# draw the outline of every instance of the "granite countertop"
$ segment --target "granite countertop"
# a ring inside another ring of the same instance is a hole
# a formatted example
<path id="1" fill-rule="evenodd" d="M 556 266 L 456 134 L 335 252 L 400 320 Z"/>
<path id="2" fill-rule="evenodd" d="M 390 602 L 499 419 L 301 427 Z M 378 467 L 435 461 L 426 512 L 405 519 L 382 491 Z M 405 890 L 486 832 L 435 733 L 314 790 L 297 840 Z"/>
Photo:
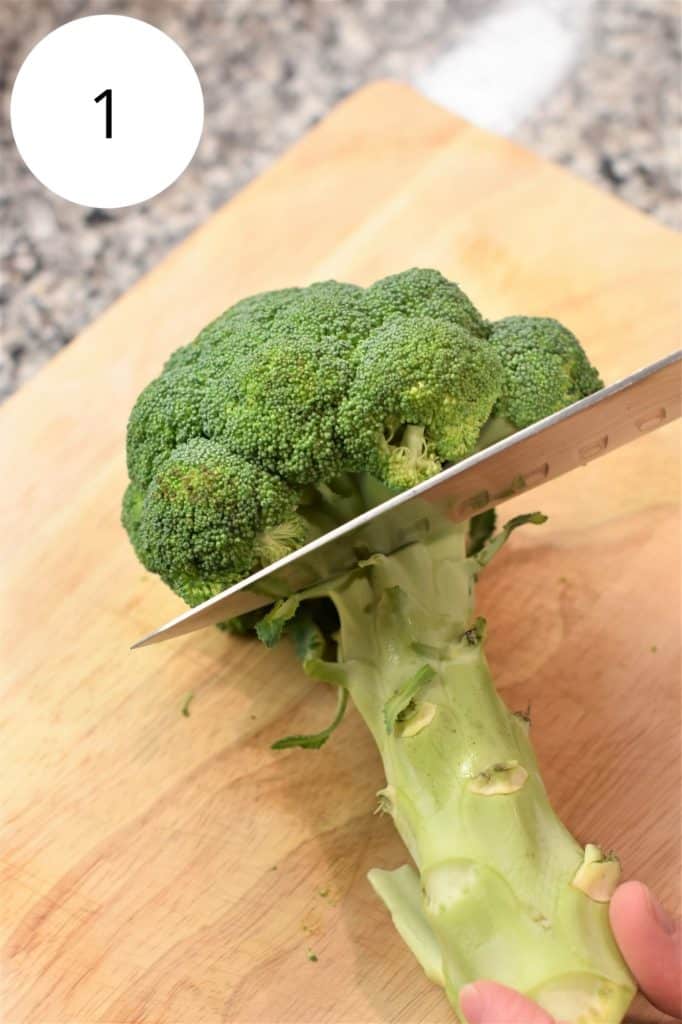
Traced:
<path id="1" fill-rule="evenodd" d="M 109 212 L 75 206 L 47 192 L 23 166 L 4 121 L 0 141 L 4 178 L 0 191 L 4 220 L 0 293 L 5 322 L 0 354 L 0 397 L 12 392 L 172 247 L 294 141 L 342 97 L 370 80 L 388 76 L 407 81 L 471 119 L 507 134 L 673 226 L 680 227 L 680 11 L 677 0 L 433 0 L 419 5 L 403 0 L 121 0 L 115 12 L 144 18 L 169 33 L 187 51 L 202 81 L 206 106 L 204 135 L 193 163 L 174 186 L 148 203 Z M 8 94 L 23 56 L 44 34 L 71 18 L 112 11 L 106 0 L 6 0 L 0 12 L 0 53 L 5 74 L 1 86 Z M 481 52 L 508 65 L 503 83 L 480 80 Z"/>

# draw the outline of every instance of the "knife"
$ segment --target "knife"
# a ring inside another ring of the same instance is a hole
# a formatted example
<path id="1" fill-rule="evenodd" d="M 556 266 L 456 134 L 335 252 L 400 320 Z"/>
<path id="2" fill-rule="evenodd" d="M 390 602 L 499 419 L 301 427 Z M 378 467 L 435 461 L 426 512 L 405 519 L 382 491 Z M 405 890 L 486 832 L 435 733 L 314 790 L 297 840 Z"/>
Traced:
<path id="1" fill-rule="evenodd" d="M 135 642 L 134 649 L 176 637 L 220 622 L 271 603 L 276 598 L 322 581 L 306 558 L 323 550 L 332 575 L 351 569 L 368 551 L 362 548 L 362 537 L 373 528 L 373 546 L 376 550 L 376 521 L 381 517 L 392 539 L 401 534 L 401 546 L 414 540 L 423 502 L 443 504 L 451 521 L 461 521 L 572 470 L 680 417 L 682 404 L 681 349 L 615 383 L 466 458 L 417 485 L 362 513 L 177 617 Z"/>

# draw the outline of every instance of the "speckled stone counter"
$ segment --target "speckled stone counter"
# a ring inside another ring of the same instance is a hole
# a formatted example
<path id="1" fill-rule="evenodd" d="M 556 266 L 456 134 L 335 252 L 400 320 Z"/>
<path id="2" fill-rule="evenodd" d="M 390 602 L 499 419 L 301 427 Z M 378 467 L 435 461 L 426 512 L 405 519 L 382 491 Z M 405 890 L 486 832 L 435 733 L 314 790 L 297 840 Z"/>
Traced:
<path id="1" fill-rule="evenodd" d="M 144 18 L 172 35 L 188 53 L 202 81 L 206 106 L 205 132 L 193 163 L 177 183 L 161 195 L 137 207 L 113 211 L 92 210 L 70 204 L 47 192 L 23 166 L 4 121 L 0 141 L 4 179 L 0 185 L 3 334 L 0 350 L 0 397 L 14 390 L 180 240 L 311 126 L 340 98 L 370 80 L 388 76 L 417 83 L 444 54 L 466 43 L 468 36 L 498 9 L 527 8 L 532 0 L 370 0 L 122 0 L 114 11 Z M 676 0 L 584 0 L 585 19 L 571 63 L 564 76 L 510 133 L 525 144 L 613 192 L 670 225 L 680 226 L 680 7 Z M 44 34 L 73 17 L 113 11 L 104 0 L 6 0 L 0 11 L 3 89 L 8 92 L 24 55 Z M 571 0 L 541 0 L 561 15 L 571 10 Z"/>

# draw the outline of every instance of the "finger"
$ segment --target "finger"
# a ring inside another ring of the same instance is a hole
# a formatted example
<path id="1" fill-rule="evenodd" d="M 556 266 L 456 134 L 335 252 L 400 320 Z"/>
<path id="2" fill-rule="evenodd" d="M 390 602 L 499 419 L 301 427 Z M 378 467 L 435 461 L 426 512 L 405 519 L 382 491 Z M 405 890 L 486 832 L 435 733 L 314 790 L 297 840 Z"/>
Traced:
<path id="1" fill-rule="evenodd" d="M 492 981 L 477 981 L 462 988 L 459 995 L 460 1007 L 466 1018 L 467 1024 L 555 1024 L 554 1020 L 536 1004 L 512 989 Z"/>
<path id="2" fill-rule="evenodd" d="M 610 902 L 610 920 L 617 942 L 626 961 L 644 994 L 657 1008 L 675 1017 L 682 1017 L 682 939 L 679 921 L 674 921 L 657 902 L 646 885 L 636 881 L 628 881 L 617 888 Z"/>

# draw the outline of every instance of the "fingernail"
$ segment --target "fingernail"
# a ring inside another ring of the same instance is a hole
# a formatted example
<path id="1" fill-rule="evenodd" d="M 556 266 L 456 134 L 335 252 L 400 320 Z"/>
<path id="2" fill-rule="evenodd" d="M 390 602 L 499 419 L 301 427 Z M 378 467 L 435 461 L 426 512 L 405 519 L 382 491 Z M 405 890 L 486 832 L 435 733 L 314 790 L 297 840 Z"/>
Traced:
<path id="1" fill-rule="evenodd" d="M 652 914 L 660 927 L 667 935 L 673 935 L 676 929 L 676 925 L 674 920 L 664 907 L 657 901 L 651 892 L 647 890 L 649 903 Z"/>
<path id="2" fill-rule="evenodd" d="M 460 992 L 460 1006 L 467 1020 L 468 1024 L 483 1024 L 484 1004 L 484 1000 L 482 995 L 477 988 L 475 983 L 464 985 Z"/>

